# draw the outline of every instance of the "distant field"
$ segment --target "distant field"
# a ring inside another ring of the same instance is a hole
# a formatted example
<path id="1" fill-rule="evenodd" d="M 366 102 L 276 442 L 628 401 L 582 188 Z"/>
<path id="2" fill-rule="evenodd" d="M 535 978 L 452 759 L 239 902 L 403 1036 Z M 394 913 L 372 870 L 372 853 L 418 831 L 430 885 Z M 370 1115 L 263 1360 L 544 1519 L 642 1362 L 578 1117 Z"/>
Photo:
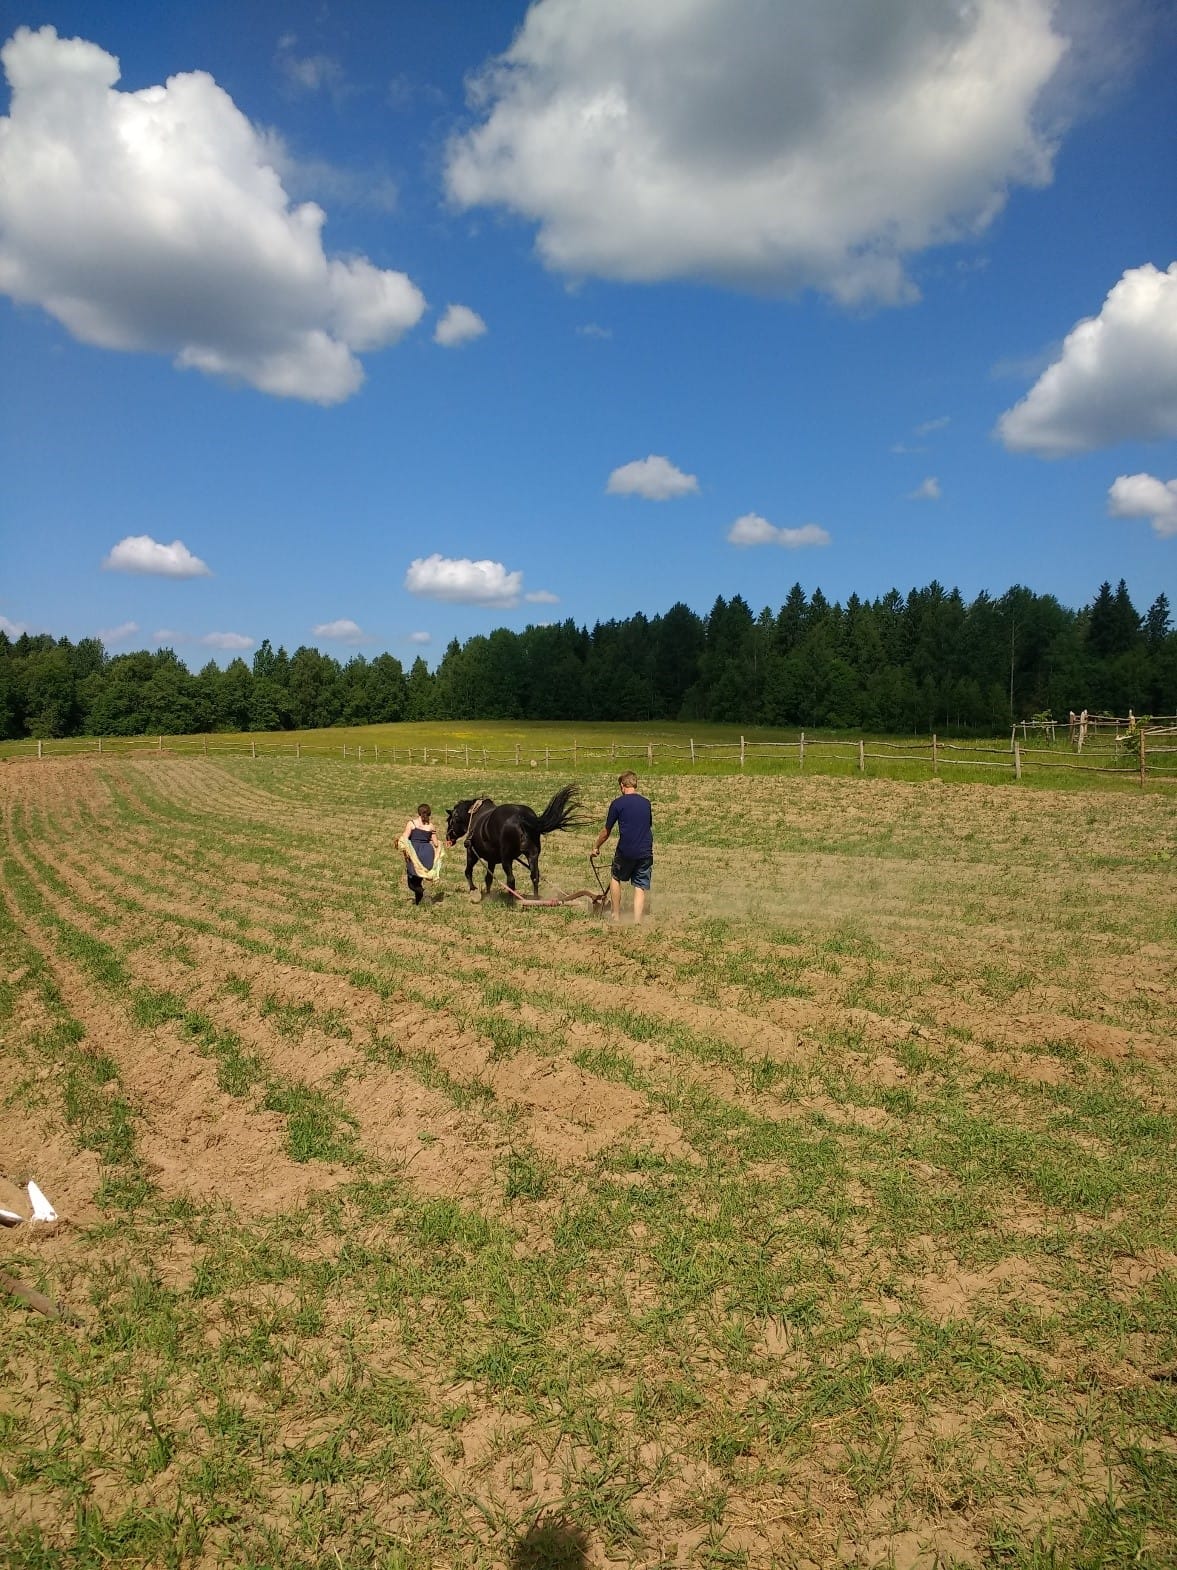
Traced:
<path id="1" fill-rule="evenodd" d="M 39 1180 L 64 1218 L 48 1232 L 0 1231 L 0 1268 L 70 1306 L 81 1324 L 48 1321 L 0 1293 L 0 1562 L 7 1566 L 395 1567 L 706 1566 L 1104 1567 L 1177 1564 L 1177 815 L 1163 791 L 1066 792 L 849 777 L 649 771 L 658 837 L 652 924 L 614 930 L 584 912 L 468 903 L 453 854 L 441 903 L 412 908 L 392 840 L 419 799 L 441 808 L 479 783 L 476 766 L 364 762 L 330 748 L 376 745 L 370 731 L 321 733 L 323 756 L 185 755 L 27 759 L 0 766 L 3 854 L 0 953 L 2 1175 Z M 622 740 L 625 728 L 441 727 L 396 728 L 397 746 L 528 744 L 526 765 L 495 768 L 494 796 L 541 805 L 572 770 L 530 768 L 536 737 Z M 611 758 L 581 768 L 586 824 L 545 844 L 547 889 L 580 888 L 616 771 Z"/>
<path id="2" fill-rule="evenodd" d="M 135 756 L 154 751 L 174 756 L 341 757 L 360 763 L 407 763 L 473 772 L 532 768 L 547 773 L 633 767 L 652 775 L 738 773 L 856 775 L 915 780 L 936 776 L 955 782 L 1020 782 L 1056 788 L 1139 788 L 1139 761 L 1134 740 L 1118 746 L 1114 731 L 1093 731 L 1081 756 L 1071 749 L 1064 724 L 1049 738 L 1031 727 L 1017 732 L 1019 759 L 1015 759 L 1012 735 L 959 740 L 925 734 L 907 737 L 692 723 L 441 722 L 431 721 L 304 731 L 112 738 L 78 738 L 0 743 L 0 758 L 94 755 Z M 1148 757 L 1148 783 L 1163 788 L 1177 782 L 1177 734 L 1155 739 Z"/>

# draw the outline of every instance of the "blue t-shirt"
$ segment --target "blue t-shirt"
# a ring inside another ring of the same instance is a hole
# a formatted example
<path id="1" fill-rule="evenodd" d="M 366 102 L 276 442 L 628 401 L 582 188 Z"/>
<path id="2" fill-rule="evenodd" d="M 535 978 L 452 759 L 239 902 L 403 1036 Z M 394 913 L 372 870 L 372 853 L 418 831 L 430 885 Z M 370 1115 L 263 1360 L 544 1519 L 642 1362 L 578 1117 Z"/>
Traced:
<path id="1" fill-rule="evenodd" d="M 615 824 L 619 826 L 618 852 L 622 857 L 635 860 L 653 856 L 652 810 L 650 801 L 641 794 L 620 795 L 611 803 L 606 820 L 606 829 L 610 831 Z"/>

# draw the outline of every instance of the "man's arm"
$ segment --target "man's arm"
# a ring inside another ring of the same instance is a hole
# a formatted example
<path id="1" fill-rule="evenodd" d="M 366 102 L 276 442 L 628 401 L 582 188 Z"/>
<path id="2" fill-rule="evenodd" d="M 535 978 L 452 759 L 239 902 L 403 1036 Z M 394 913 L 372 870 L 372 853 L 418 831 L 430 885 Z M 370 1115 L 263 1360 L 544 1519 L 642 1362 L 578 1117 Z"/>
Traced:
<path id="1" fill-rule="evenodd" d="M 616 819 L 615 804 L 611 804 L 604 827 L 598 835 L 594 848 L 593 854 L 596 855 L 610 836 Z"/>

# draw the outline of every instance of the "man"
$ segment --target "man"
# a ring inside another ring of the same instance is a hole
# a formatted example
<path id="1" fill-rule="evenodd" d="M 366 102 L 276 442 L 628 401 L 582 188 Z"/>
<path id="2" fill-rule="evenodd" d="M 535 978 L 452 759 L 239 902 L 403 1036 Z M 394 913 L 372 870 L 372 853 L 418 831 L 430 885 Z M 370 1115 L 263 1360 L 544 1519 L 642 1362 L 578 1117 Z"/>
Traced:
<path id="1" fill-rule="evenodd" d="M 598 835 L 593 852 L 596 857 L 616 824 L 619 829 L 619 838 L 611 869 L 610 896 L 613 921 L 620 921 L 621 884 L 629 881 L 633 886 L 634 924 L 641 923 L 647 894 L 650 888 L 653 862 L 652 808 L 650 801 L 637 790 L 638 780 L 635 773 L 628 771 L 619 776 L 620 795 L 610 804 L 604 829 Z"/>

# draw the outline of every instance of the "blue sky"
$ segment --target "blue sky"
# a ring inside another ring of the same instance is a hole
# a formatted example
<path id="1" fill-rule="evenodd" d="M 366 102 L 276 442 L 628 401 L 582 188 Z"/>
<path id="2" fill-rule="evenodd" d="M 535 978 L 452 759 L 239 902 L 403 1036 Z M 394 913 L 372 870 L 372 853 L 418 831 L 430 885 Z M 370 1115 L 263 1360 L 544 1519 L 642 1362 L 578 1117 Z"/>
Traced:
<path id="1" fill-rule="evenodd" d="M 1161 591 L 1177 599 L 1177 30 L 1167 5 L 1023 0 L 858 0 L 824 9 L 799 0 L 646 0 L 298 4 L 5 3 L 0 175 L 0 349 L 2 360 L 0 627 L 104 638 L 111 652 L 167 642 L 192 666 L 271 642 L 437 659 L 450 637 L 568 617 L 585 623 L 735 595 L 776 608 L 794 581 L 840 599 L 940 581 L 972 596 L 1020 582 L 1077 607 L 1123 576 L 1142 611 Z"/>

